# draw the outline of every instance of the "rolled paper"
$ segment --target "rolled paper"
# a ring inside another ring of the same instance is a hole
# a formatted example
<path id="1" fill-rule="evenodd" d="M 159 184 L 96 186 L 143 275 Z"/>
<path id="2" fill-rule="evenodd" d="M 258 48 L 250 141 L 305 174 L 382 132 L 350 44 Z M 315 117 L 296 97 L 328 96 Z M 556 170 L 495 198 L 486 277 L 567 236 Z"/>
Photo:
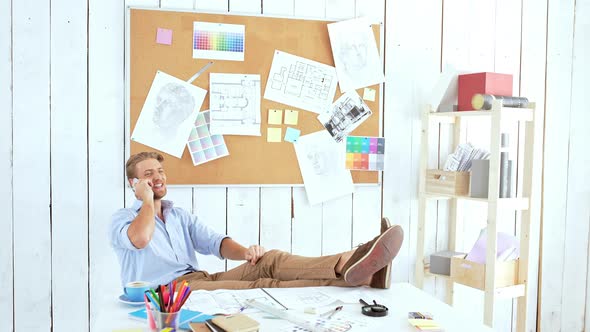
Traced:
<path id="1" fill-rule="evenodd" d="M 501 100 L 502 106 L 509 107 L 516 107 L 520 108 L 527 107 L 528 103 L 528 99 L 524 97 L 512 96 L 503 96 L 487 94 L 476 94 L 472 97 L 472 101 L 471 101 L 473 109 L 478 110 L 491 110 L 492 106 L 492 102 L 495 100 Z"/>

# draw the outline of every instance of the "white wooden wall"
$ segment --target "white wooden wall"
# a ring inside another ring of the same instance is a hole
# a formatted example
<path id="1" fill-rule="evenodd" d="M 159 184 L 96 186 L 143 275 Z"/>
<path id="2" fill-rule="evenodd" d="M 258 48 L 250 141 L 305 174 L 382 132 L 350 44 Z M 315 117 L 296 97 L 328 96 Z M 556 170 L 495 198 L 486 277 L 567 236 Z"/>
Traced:
<path id="1" fill-rule="evenodd" d="M 309 207 L 302 187 L 268 188 L 170 188 L 169 198 L 207 220 L 211 226 L 246 244 L 256 243 L 304 255 L 329 254 L 348 249 L 378 233 L 381 214 L 402 225 L 407 235 L 401 252 L 394 264 L 394 281 L 412 281 L 416 247 L 417 189 L 420 137 L 419 113 L 439 72 L 447 63 L 470 71 L 496 71 L 513 73 L 516 92 L 535 100 L 546 118 L 544 155 L 542 277 L 540 284 L 539 328 L 543 331 L 583 331 L 590 328 L 590 279 L 588 275 L 588 224 L 590 220 L 589 114 L 583 100 L 589 81 L 590 0 L 454 0 L 441 2 L 437 0 L 207 0 L 105 0 L 73 1 L 0 0 L 0 171 L 6 183 L 0 193 L 0 207 L 6 216 L 0 226 L 0 331 L 95 331 L 96 322 L 104 319 L 99 308 L 119 295 L 118 264 L 106 238 L 111 213 L 134 199 L 124 184 L 124 163 L 128 153 L 128 126 L 125 122 L 124 99 L 125 6 L 139 6 L 334 19 L 368 16 L 385 23 L 385 55 L 384 134 L 388 140 L 388 158 L 382 186 L 357 187 L 354 194 L 319 206 Z M 448 245 L 447 204 L 443 202 L 429 204 L 428 253 Z M 481 294 L 457 286 L 454 302 L 459 309 L 483 308 Z M 452 150 L 449 127 L 439 127 L 438 151 L 431 153 L 430 164 L 441 164 Z M 510 301 L 499 304 L 495 315 L 499 331 L 511 331 L 515 306 Z M 529 278 L 529 331 L 537 328 L 537 279 L 533 272 Z M 199 257 L 201 265 L 211 271 L 223 271 L 236 265 L 207 257 Z M 425 289 L 444 300 L 447 283 L 431 279 Z M 465 246 L 469 246 L 469 234 L 480 225 L 470 225 L 465 218 Z M 531 227 L 532 244 L 539 240 L 541 224 Z M 532 257 L 537 257 L 541 250 L 532 246 Z M 531 260 L 531 271 L 537 270 L 537 261 Z"/>

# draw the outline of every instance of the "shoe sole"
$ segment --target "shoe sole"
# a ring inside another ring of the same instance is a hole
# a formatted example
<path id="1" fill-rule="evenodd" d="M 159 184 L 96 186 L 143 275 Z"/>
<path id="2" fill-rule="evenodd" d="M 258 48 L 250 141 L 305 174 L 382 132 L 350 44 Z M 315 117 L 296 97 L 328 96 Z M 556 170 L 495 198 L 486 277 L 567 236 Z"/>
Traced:
<path id="1" fill-rule="evenodd" d="M 399 224 L 388 229 L 383 233 L 379 237 L 363 257 L 349 267 L 344 275 L 344 280 L 351 285 L 359 285 L 365 281 L 376 272 L 390 264 L 392 260 L 396 257 L 401 247 L 403 240 L 403 231 Z M 388 238 L 391 241 L 388 248 Z"/>
<path id="2" fill-rule="evenodd" d="M 390 278 L 391 280 L 391 272 L 392 266 L 390 262 L 385 268 L 384 266 L 385 272 L 385 277 L 386 275 L 384 289 L 386 289 L 390 288 L 391 283 Z M 383 232 L 387 229 L 391 227 L 391 224 L 388 218 L 386 217 L 382 218 L 385 220 L 386 225 L 386 229 L 384 230 L 382 228 L 382 232 Z"/>

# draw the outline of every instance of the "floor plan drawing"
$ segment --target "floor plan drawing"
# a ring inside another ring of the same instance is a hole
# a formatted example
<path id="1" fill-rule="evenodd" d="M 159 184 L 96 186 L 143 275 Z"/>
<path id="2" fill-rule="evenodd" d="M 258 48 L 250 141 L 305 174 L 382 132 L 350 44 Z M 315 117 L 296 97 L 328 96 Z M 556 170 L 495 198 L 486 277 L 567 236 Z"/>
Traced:
<path id="1" fill-rule="evenodd" d="M 251 135 L 260 136 L 260 125 L 261 121 L 260 106 L 261 99 L 260 92 L 260 75 L 230 74 L 216 74 L 212 73 L 210 76 L 210 110 L 211 118 L 210 129 L 212 134 L 247 135 Z"/>
<path id="2" fill-rule="evenodd" d="M 321 112 L 332 103 L 336 89 L 337 81 L 335 68 L 327 65 L 303 58 L 279 51 L 276 51 L 274 56 L 264 97 L 268 99 L 317 113 Z"/>

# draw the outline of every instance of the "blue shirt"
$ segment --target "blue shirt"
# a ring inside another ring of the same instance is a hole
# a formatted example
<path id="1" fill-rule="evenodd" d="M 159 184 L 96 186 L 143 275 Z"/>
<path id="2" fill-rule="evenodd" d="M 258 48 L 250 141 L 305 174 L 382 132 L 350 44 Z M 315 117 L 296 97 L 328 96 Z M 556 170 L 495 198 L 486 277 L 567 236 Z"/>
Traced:
<path id="1" fill-rule="evenodd" d="M 195 251 L 205 255 L 212 254 L 223 260 L 220 251 L 221 241 L 228 236 L 217 233 L 203 223 L 196 217 L 181 208 L 174 207 L 171 201 L 162 200 L 162 211 L 165 223 L 157 216 L 155 216 L 155 229 L 151 240 L 145 248 L 139 249 L 134 246 L 127 235 L 127 231 L 131 223 L 137 216 L 142 205 L 142 201 L 136 200 L 131 208 L 120 209 L 113 215 L 109 235 L 111 244 L 117 254 L 121 268 L 121 279 L 122 285 L 132 281 L 145 281 L 155 286 L 162 284 L 167 284 L 177 277 L 199 269 Z"/>

